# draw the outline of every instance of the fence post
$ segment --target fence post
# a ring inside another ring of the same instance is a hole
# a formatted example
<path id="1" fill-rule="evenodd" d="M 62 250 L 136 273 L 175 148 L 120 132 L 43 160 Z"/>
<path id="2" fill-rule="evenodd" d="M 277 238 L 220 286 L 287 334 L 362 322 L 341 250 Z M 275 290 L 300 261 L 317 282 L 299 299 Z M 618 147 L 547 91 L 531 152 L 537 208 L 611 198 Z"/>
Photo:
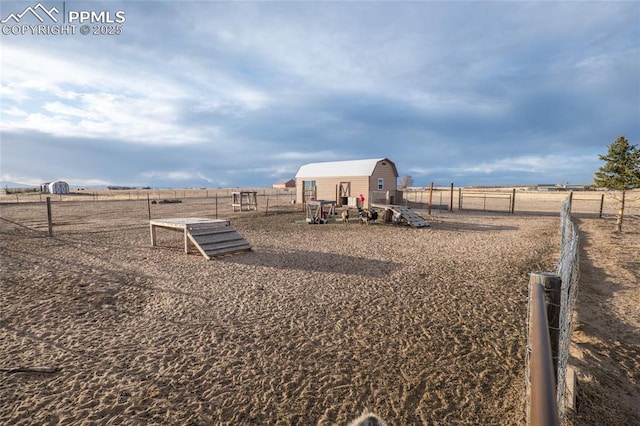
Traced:
<path id="1" fill-rule="evenodd" d="M 148 219 L 151 220 L 151 210 L 150 197 L 148 193 L 147 195 L 148 211 Z"/>
<path id="2" fill-rule="evenodd" d="M 569 208 L 568 209 L 568 213 L 571 213 L 572 211 L 572 207 L 573 191 L 569 193 L 568 200 L 568 204 Z"/>
<path id="3" fill-rule="evenodd" d="M 454 187 L 454 183 L 451 183 L 450 201 L 450 211 L 453 212 L 453 199 Z"/>
<path id="4" fill-rule="evenodd" d="M 52 220 L 51 201 L 51 197 L 46 197 L 47 213 L 48 229 L 48 233 L 49 237 L 53 237 Z"/>
<path id="5" fill-rule="evenodd" d="M 599 213 L 599 218 L 602 218 L 604 202 L 604 194 L 601 194 L 600 208 Z"/>
<path id="6" fill-rule="evenodd" d="M 515 202 L 516 190 L 514 187 L 512 192 L 511 207 L 511 214 L 514 214 L 515 212 Z"/>
<path id="7" fill-rule="evenodd" d="M 458 205 L 459 210 L 462 210 L 462 188 L 459 188 L 458 191 L 458 197 L 459 197 L 458 201 L 459 207 Z"/>
<path id="8" fill-rule="evenodd" d="M 432 181 L 430 184 L 429 198 L 428 213 L 430 215 L 431 215 L 432 203 L 432 198 L 434 186 L 434 184 Z"/>

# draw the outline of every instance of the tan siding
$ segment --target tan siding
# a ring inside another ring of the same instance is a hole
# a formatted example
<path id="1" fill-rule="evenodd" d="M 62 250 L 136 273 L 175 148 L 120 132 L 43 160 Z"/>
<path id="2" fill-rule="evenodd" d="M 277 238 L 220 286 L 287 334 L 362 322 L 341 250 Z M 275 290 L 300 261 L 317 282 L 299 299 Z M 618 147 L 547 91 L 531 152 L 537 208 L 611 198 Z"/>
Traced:
<path id="1" fill-rule="evenodd" d="M 323 178 L 316 178 L 317 196 L 318 200 L 331 201 L 335 201 L 336 195 L 336 178 L 330 177 L 332 178 L 327 177 Z"/>
<path id="2" fill-rule="evenodd" d="M 303 182 L 303 179 L 299 178 L 297 179 L 296 180 L 296 202 L 298 203 L 302 203 Z"/>
<path id="3" fill-rule="evenodd" d="M 360 194 L 363 194 L 368 199 L 368 193 L 369 189 L 368 184 L 368 176 L 362 176 L 360 177 L 345 177 L 340 180 L 349 183 L 350 181 L 351 185 L 350 197 L 359 197 Z"/>
<path id="4" fill-rule="evenodd" d="M 357 197 L 360 193 L 367 194 L 368 190 L 368 180 L 367 176 L 358 177 L 354 177 L 342 177 L 320 178 L 316 179 L 316 183 L 318 190 L 318 198 L 322 200 L 332 201 L 336 201 L 337 192 L 337 188 L 340 182 L 351 182 L 351 197 Z"/>
<path id="5" fill-rule="evenodd" d="M 378 190 L 378 178 L 383 178 L 383 191 L 395 191 L 397 188 L 397 178 L 393 168 L 389 162 L 386 162 L 386 166 L 381 163 L 378 163 L 371 178 L 371 190 Z"/>
<path id="6" fill-rule="evenodd" d="M 337 187 L 341 182 L 351 182 L 351 188 L 350 197 L 357 197 L 361 194 L 364 194 L 365 198 L 368 198 L 369 188 L 369 181 L 368 176 L 355 177 L 350 176 L 348 177 L 340 177 L 312 178 L 298 179 L 296 182 L 296 198 L 300 204 L 301 203 L 303 194 L 303 181 L 316 180 L 317 196 L 318 200 L 336 201 Z"/>

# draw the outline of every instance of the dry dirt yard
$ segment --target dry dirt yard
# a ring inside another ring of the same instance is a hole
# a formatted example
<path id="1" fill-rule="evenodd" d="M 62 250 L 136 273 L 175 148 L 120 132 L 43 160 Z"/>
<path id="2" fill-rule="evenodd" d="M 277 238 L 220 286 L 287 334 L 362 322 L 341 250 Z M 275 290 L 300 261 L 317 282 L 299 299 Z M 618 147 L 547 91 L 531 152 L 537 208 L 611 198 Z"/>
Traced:
<path id="1" fill-rule="evenodd" d="M 441 213 L 431 217 L 431 229 L 334 223 L 319 225 L 297 224 L 303 213 L 282 211 L 278 214 L 221 211 L 252 245 L 253 251 L 207 261 L 195 251 L 185 256 L 181 234 L 158 230 L 158 247 L 150 247 L 146 201 L 54 202 L 54 237 L 47 237 L 46 213 L 42 203 L 0 204 L 1 327 L 0 332 L 0 424 L 74 424 L 79 422 L 113 424 L 296 424 L 345 425 L 367 407 L 392 424 L 524 424 L 524 369 L 528 273 L 538 270 L 554 270 L 559 252 L 559 219 L 557 215 L 470 213 Z M 588 218 L 578 220 L 583 241 L 581 264 L 583 281 L 579 291 L 574 355 L 581 379 L 576 424 L 638 424 L 639 379 L 638 222 L 632 220 L 623 236 L 611 235 L 612 222 Z M 212 216 L 211 205 L 188 200 L 185 204 L 154 206 L 153 217 Z"/>
<path id="2" fill-rule="evenodd" d="M 577 367 L 579 381 L 578 390 L 577 411 L 573 419 L 575 425 L 640 425 L 640 218 L 627 219 L 622 234 L 613 233 L 615 219 L 576 219 L 580 232 L 581 250 L 580 279 L 574 327 L 571 363 Z"/>

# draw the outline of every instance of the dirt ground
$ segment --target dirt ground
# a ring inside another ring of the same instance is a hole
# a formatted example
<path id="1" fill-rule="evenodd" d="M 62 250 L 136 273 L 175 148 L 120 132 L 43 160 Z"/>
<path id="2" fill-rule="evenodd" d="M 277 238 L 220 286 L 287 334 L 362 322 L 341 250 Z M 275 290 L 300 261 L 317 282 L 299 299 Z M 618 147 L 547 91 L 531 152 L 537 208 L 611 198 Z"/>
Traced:
<path id="1" fill-rule="evenodd" d="M 581 425 L 640 425 L 640 333 L 640 220 L 632 218 L 626 222 L 622 234 L 612 233 L 615 220 L 579 219 L 576 222 L 580 230 L 581 250 L 580 279 L 574 327 L 571 363 L 576 366 L 578 372 L 577 409 L 573 423 Z"/>
<path id="2" fill-rule="evenodd" d="M 305 214 L 283 207 L 270 213 L 220 211 L 252 245 L 253 251 L 207 261 L 195 251 L 185 256 L 181 234 L 158 230 L 158 247 L 150 247 L 147 200 L 58 202 L 53 205 L 54 237 L 48 237 L 44 203 L 0 204 L 0 265 L 1 271 L 0 424 L 74 424 L 80 422 L 112 424 L 346 424 L 368 408 L 391 424 L 524 424 L 524 378 L 528 273 L 539 270 L 553 270 L 558 259 L 559 217 L 552 214 L 463 212 L 433 214 L 429 229 L 390 226 L 331 223 L 324 225 L 298 224 Z M 582 241 L 581 274 L 573 356 L 579 375 L 577 424 L 638 424 L 639 377 L 639 223 L 631 217 L 623 235 L 613 235 L 611 219 L 578 218 Z M 152 217 L 214 217 L 211 200 L 192 199 L 180 204 L 154 205 Z"/>

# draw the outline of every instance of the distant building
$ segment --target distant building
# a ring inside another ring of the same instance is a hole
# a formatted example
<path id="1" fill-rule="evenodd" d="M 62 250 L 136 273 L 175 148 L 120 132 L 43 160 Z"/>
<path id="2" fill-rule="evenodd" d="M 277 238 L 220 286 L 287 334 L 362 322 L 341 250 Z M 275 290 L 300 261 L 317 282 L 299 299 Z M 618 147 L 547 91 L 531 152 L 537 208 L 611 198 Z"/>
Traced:
<path id="1" fill-rule="evenodd" d="M 294 188 L 296 187 L 296 183 L 295 179 L 286 179 L 277 182 L 272 185 L 273 188 L 278 189 L 283 189 Z"/>
<path id="2" fill-rule="evenodd" d="M 589 189 L 589 185 L 579 184 L 538 184 L 536 187 L 538 191 L 584 191 Z"/>
<path id="3" fill-rule="evenodd" d="M 536 187 L 538 191 L 558 191 L 562 189 L 561 186 L 560 186 L 556 184 L 537 184 Z"/>
<path id="4" fill-rule="evenodd" d="M 40 185 L 40 190 L 42 193 L 61 194 L 69 194 L 70 190 L 69 183 L 62 181 L 55 181 L 44 183 Z"/>
<path id="5" fill-rule="evenodd" d="M 567 184 L 563 187 L 568 191 L 585 191 L 589 189 L 589 187 L 588 185 L 580 184 Z"/>

